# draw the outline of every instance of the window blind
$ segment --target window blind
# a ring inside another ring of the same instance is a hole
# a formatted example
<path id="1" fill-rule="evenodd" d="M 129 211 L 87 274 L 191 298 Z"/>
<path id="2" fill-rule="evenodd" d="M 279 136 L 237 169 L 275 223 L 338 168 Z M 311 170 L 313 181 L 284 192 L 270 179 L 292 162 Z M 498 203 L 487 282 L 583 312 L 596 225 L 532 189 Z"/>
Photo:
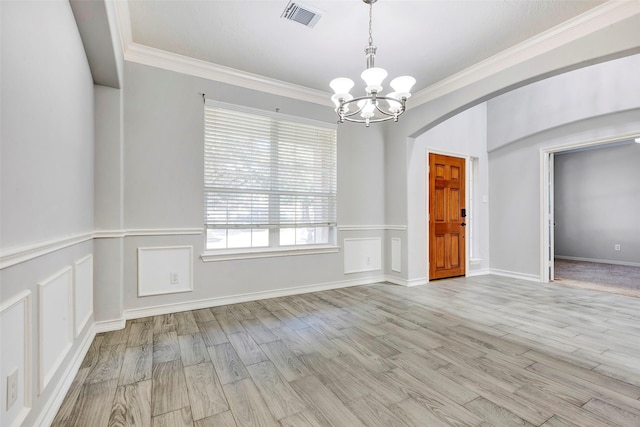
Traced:
<path id="1" fill-rule="evenodd" d="M 205 224 L 207 228 L 271 228 L 333 226 L 336 222 L 336 133 L 335 129 L 223 108 L 205 103 Z"/>

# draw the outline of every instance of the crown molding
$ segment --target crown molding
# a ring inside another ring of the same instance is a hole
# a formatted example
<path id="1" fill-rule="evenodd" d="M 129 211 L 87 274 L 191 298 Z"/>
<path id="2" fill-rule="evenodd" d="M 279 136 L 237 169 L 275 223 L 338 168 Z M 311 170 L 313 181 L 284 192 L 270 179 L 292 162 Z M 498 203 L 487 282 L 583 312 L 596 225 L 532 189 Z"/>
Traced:
<path id="1" fill-rule="evenodd" d="M 332 106 L 329 93 L 246 72 L 177 54 L 145 46 L 135 43 L 130 43 L 125 54 L 125 60 L 198 77 L 272 94 L 291 98 L 327 106 Z"/>
<path id="2" fill-rule="evenodd" d="M 113 0 L 120 37 L 124 59 L 128 61 L 194 76 L 255 90 L 327 106 L 332 106 L 330 99 L 330 93 L 254 74 L 212 63 L 192 58 L 139 44 L 133 41 L 129 9 L 127 0 Z"/>
<path id="3" fill-rule="evenodd" d="M 548 52 L 640 13 L 640 1 L 609 1 L 501 52 L 491 57 L 446 78 L 418 92 L 412 97 L 410 107 L 415 107 L 438 98 L 465 87 L 531 59 Z"/>
<path id="4" fill-rule="evenodd" d="M 617 1 L 611 0 L 544 32 L 537 35 L 421 90 L 414 95 L 408 108 L 413 108 L 458 90 L 571 42 L 631 17 L 640 13 L 640 1 Z M 149 47 L 133 42 L 128 3 L 126 0 L 112 0 L 115 6 L 123 51 L 124 59 L 133 62 L 255 90 L 327 106 L 331 106 L 330 93 L 250 73 L 224 66 Z"/>

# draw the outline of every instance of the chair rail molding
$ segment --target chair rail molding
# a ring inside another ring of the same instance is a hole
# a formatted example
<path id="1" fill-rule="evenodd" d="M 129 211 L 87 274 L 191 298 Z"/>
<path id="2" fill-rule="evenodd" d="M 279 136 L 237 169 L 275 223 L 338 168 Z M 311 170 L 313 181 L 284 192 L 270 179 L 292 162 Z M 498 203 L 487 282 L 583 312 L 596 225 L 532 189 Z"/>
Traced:
<path id="1" fill-rule="evenodd" d="M 35 258 L 73 246 L 94 239 L 121 238 L 143 236 L 197 235 L 202 235 L 204 228 L 159 228 L 157 229 L 134 229 L 122 230 L 118 229 L 104 230 L 97 230 L 54 238 L 47 240 L 9 248 L 5 249 L 0 249 L 0 270 L 31 260 Z"/>

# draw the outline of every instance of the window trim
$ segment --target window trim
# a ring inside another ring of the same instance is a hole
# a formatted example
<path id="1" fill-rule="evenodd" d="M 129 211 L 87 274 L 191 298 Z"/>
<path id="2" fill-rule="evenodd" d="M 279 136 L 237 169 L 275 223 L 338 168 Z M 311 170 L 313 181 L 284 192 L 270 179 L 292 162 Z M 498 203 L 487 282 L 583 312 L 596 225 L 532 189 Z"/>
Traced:
<path id="1" fill-rule="evenodd" d="M 302 245 L 300 246 L 266 247 L 258 248 L 243 248 L 233 249 L 205 250 L 201 254 L 201 258 L 203 262 L 210 262 L 236 260 L 265 258 L 289 256 L 337 253 L 340 251 L 340 247 L 335 245 Z"/>
<path id="2" fill-rule="evenodd" d="M 339 252 L 340 248 L 337 244 L 338 221 L 329 226 L 329 232 L 328 243 L 257 247 L 252 247 L 217 249 L 207 249 L 207 227 L 205 223 L 203 237 L 203 251 L 201 255 L 202 261 L 206 262 L 263 258 L 284 256 L 335 253 Z M 335 148 L 336 152 L 335 165 L 336 183 L 337 187 L 337 133 L 338 125 L 334 122 L 327 122 L 265 110 L 208 99 L 203 102 L 207 106 L 262 116 L 277 120 L 286 121 L 325 128 L 336 131 Z M 337 191 L 336 187 L 335 209 L 337 214 Z M 226 229 L 237 228 L 232 226 Z"/>

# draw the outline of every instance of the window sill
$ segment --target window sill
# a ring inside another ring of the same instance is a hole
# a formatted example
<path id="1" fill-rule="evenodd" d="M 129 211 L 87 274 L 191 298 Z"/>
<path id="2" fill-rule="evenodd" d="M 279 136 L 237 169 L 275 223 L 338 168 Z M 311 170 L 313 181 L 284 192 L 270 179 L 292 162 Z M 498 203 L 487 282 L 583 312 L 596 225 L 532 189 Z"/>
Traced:
<path id="1" fill-rule="evenodd" d="M 231 250 L 206 251 L 200 255 L 203 262 L 210 262 L 249 259 L 305 255 L 310 255 L 332 253 L 337 253 L 340 249 L 338 246 L 326 245 L 314 246 L 295 248 L 288 247 L 286 248 L 255 248 Z"/>

